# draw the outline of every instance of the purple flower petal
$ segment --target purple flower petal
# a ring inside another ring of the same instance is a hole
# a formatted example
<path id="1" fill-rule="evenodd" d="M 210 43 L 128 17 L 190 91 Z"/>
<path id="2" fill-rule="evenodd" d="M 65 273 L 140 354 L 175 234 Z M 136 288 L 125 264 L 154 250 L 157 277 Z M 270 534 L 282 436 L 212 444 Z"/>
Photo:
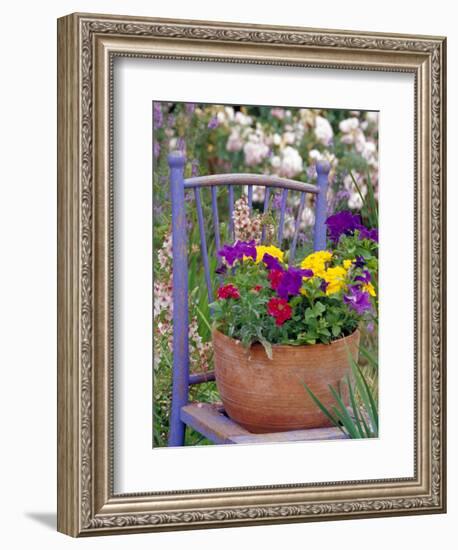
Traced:
<path id="1" fill-rule="evenodd" d="M 359 286 L 351 286 L 348 291 L 348 294 L 344 295 L 343 299 L 346 304 L 359 315 L 362 315 L 366 311 L 370 310 L 372 307 L 369 293 L 360 290 Z"/>
<path id="2" fill-rule="evenodd" d="M 325 293 L 329 285 L 329 282 L 322 280 L 320 286 L 320 290 Z"/>
<path id="3" fill-rule="evenodd" d="M 378 232 L 377 228 L 368 229 L 363 224 L 359 214 L 354 214 L 349 211 L 341 211 L 327 218 L 326 222 L 329 237 L 333 242 L 337 243 L 342 235 L 353 235 L 356 230 L 359 230 L 359 239 L 369 239 L 378 242 Z"/>
<path id="4" fill-rule="evenodd" d="M 262 259 L 263 262 L 266 266 L 269 271 L 272 270 L 278 270 L 282 271 L 283 269 L 278 259 L 278 258 L 275 257 L 267 253 L 265 253 Z"/>
<path id="5" fill-rule="evenodd" d="M 364 258 L 361 256 L 357 256 L 354 262 L 353 263 L 356 268 L 360 268 L 364 267 L 365 263 L 366 263 Z"/>
<path id="6" fill-rule="evenodd" d="M 369 271 L 368 270 L 364 270 L 362 274 L 362 275 L 355 277 L 355 281 L 360 281 L 365 284 L 369 284 L 371 281 L 371 276 Z"/>
<path id="7" fill-rule="evenodd" d="M 218 127 L 219 126 L 219 122 L 217 117 L 215 116 L 211 118 L 208 124 L 208 129 L 214 129 Z"/>
<path id="8" fill-rule="evenodd" d="M 293 267 L 289 267 L 287 271 L 285 272 L 277 289 L 277 294 L 282 298 L 287 299 L 289 295 L 295 296 L 299 294 L 302 286 L 302 280 L 304 276 L 309 276 L 305 272 L 309 273 L 312 270 L 304 270 L 297 268 Z"/>
<path id="9" fill-rule="evenodd" d="M 223 248 L 218 251 L 218 256 L 225 258 L 228 265 L 231 266 L 238 260 L 243 260 L 244 257 L 249 257 L 255 260 L 257 255 L 255 244 L 255 240 L 247 242 L 238 241 L 233 245 L 224 245 Z"/>

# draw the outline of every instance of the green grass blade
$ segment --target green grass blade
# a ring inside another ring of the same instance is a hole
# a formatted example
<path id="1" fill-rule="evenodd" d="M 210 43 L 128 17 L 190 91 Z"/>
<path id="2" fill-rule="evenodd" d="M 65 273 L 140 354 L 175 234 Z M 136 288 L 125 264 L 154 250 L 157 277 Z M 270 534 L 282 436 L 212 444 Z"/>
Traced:
<path id="1" fill-rule="evenodd" d="M 347 346 L 347 353 L 348 357 L 356 384 L 357 390 L 362 400 L 365 409 L 368 415 L 372 425 L 372 432 L 375 434 L 374 437 L 378 437 L 378 413 L 376 404 L 370 388 L 359 366 Z"/>
<path id="2" fill-rule="evenodd" d="M 357 364 L 356 368 L 362 381 L 369 404 L 367 413 L 368 412 L 374 427 L 374 431 L 378 432 L 379 422 L 377 405 L 373 396 L 370 388 L 361 370 Z"/>
<path id="3" fill-rule="evenodd" d="M 321 402 L 314 394 L 310 388 L 304 383 L 303 384 L 304 386 L 309 395 L 314 402 L 327 418 L 337 427 L 344 433 L 346 433 L 345 432 L 339 422 L 331 413 Z"/>
<path id="4" fill-rule="evenodd" d="M 362 201 L 364 207 L 367 209 L 367 204 L 365 199 L 360 189 L 352 172 L 350 170 L 350 175 L 353 182 Z"/>
<path id="5" fill-rule="evenodd" d="M 355 424 L 357 428 L 361 438 L 365 438 L 365 434 L 360 421 L 358 408 L 355 397 L 351 382 L 347 374 L 346 381 L 349 389 L 349 393 L 350 401 L 354 416 L 355 420 Z"/>
<path id="6" fill-rule="evenodd" d="M 333 407 L 334 411 L 339 413 L 339 417 L 349 432 L 350 437 L 357 439 L 358 437 L 358 431 L 354 421 L 351 417 L 345 405 L 335 389 L 330 385 L 328 385 L 330 390 L 339 407 L 338 411 Z"/>
<path id="7" fill-rule="evenodd" d="M 365 346 L 361 345 L 360 344 L 359 350 L 361 354 L 365 357 L 370 365 L 371 366 L 377 371 L 378 371 L 378 360 L 376 356 L 368 350 Z"/>
<path id="8" fill-rule="evenodd" d="M 195 303 L 196 310 L 203 322 L 211 334 L 212 330 L 212 329 L 207 317 L 203 312 L 199 306 Z"/>
<path id="9" fill-rule="evenodd" d="M 364 377 L 359 369 L 360 368 L 356 365 L 352 366 L 353 370 L 353 374 L 355 378 L 357 386 L 357 389 L 363 403 L 365 410 L 369 417 L 370 423 L 371 421 L 372 430 L 377 436 L 378 432 L 378 418 L 376 408 L 374 409 L 371 404 L 371 395 L 370 389 L 365 381 Z"/>
<path id="10" fill-rule="evenodd" d="M 378 227 L 378 211 L 377 204 L 375 198 L 374 189 L 369 172 L 367 172 L 368 186 L 367 184 L 368 192 L 368 198 L 371 212 L 374 214 L 371 217 L 371 223 L 372 227 Z"/>

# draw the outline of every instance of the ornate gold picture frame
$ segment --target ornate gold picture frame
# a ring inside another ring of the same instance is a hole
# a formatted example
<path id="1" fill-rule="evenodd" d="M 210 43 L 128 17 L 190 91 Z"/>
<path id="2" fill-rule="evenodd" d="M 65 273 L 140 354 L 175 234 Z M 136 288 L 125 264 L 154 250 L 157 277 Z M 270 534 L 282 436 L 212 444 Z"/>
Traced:
<path id="1" fill-rule="evenodd" d="M 395 35 L 347 31 L 283 27 L 86 14 L 74 14 L 58 19 L 58 477 L 58 530 L 72 536 L 85 536 L 137 532 L 268 524 L 446 512 L 445 386 L 445 104 L 446 41 L 444 37 Z M 114 346 L 113 341 L 113 233 L 116 222 L 112 206 L 113 182 L 113 60 L 118 57 L 340 69 L 411 73 L 415 80 L 415 158 L 414 162 L 415 196 L 415 301 L 414 476 L 407 478 L 310 483 L 217 489 L 185 490 L 114 494 L 113 403 Z"/>

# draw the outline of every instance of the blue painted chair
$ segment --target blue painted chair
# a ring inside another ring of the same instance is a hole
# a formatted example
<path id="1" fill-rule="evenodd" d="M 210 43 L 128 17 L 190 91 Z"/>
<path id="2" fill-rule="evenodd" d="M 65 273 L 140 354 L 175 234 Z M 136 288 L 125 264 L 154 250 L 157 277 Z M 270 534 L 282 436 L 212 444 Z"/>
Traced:
<path id="1" fill-rule="evenodd" d="M 188 328 L 188 281 L 187 240 L 185 206 L 185 191 L 193 189 L 201 242 L 201 251 L 209 302 L 213 301 L 213 297 L 201 196 L 201 188 L 210 187 L 211 191 L 214 237 L 217 251 L 220 247 L 220 230 L 217 199 L 217 191 L 220 186 L 227 186 L 229 201 L 229 233 L 233 238 L 234 232 L 232 216 L 234 205 L 234 186 L 248 186 L 248 205 L 252 208 L 253 186 L 265 187 L 264 212 L 268 209 L 271 189 L 282 189 L 277 240 L 282 243 L 288 194 L 290 190 L 300 192 L 300 202 L 290 249 L 290 260 L 294 261 L 301 217 L 304 208 L 306 193 L 316 194 L 315 208 L 314 251 L 326 248 L 326 198 L 330 165 L 326 162 L 317 164 L 317 186 L 280 177 L 249 174 L 220 174 L 184 179 L 185 156 L 178 152 L 172 152 L 169 157 L 172 215 L 173 266 L 173 372 L 172 405 L 168 446 L 183 446 L 186 426 L 190 426 L 215 443 L 239 443 L 326 439 L 339 438 L 343 435 L 337 428 L 302 430 L 269 434 L 252 434 L 234 422 L 225 415 L 221 404 L 188 403 L 189 389 L 191 385 L 214 380 L 214 373 L 189 374 Z"/>

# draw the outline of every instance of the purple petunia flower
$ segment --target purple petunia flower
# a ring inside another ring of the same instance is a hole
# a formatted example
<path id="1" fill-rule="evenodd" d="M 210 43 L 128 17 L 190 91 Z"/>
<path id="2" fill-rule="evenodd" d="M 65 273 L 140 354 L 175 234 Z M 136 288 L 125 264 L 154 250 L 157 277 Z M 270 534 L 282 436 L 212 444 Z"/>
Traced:
<path id="1" fill-rule="evenodd" d="M 360 268 L 364 267 L 365 263 L 366 263 L 364 258 L 361 256 L 357 256 L 353 263 L 353 264 L 356 268 Z"/>
<path id="2" fill-rule="evenodd" d="M 359 214 L 354 214 L 349 211 L 341 211 L 327 218 L 326 223 L 328 230 L 329 237 L 333 242 L 337 243 L 342 235 L 353 235 L 356 230 L 359 230 L 359 239 L 369 239 L 378 242 L 378 232 L 377 228 L 368 229 L 363 224 Z"/>
<path id="3" fill-rule="evenodd" d="M 266 266 L 269 271 L 274 270 L 278 270 L 282 272 L 283 268 L 278 260 L 279 259 L 267 253 L 265 253 L 262 259 L 263 262 Z"/>
<path id="4" fill-rule="evenodd" d="M 377 228 L 367 229 L 366 227 L 362 226 L 359 229 L 359 238 L 362 239 L 367 239 L 371 240 L 375 242 L 378 242 L 378 230 Z"/>
<path id="5" fill-rule="evenodd" d="M 338 242 L 341 235 L 351 235 L 357 229 L 361 228 L 361 217 L 357 214 L 353 214 L 349 211 L 342 211 L 327 218 L 326 222 L 330 239 L 334 242 Z"/>
<path id="6" fill-rule="evenodd" d="M 362 275 L 355 277 L 355 281 L 360 281 L 364 284 L 369 284 L 371 281 L 371 276 L 369 271 L 368 270 L 364 270 L 362 274 Z"/>
<path id="7" fill-rule="evenodd" d="M 325 293 L 329 285 L 329 282 L 322 280 L 320 284 L 320 290 Z"/>
<path id="8" fill-rule="evenodd" d="M 218 127 L 219 126 L 219 122 L 217 117 L 215 116 L 211 118 L 208 124 L 208 129 L 214 129 Z"/>
<path id="9" fill-rule="evenodd" d="M 301 269 L 293 267 L 289 267 L 287 271 L 284 274 L 279 284 L 277 289 L 277 293 L 280 298 L 287 299 L 290 294 L 294 296 L 299 294 L 302 285 L 302 281 L 303 277 L 309 277 L 313 275 L 313 271 L 306 269 Z"/>
<path id="10" fill-rule="evenodd" d="M 346 304 L 359 315 L 361 315 L 366 311 L 370 310 L 372 306 L 371 305 L 370 297 L 368 292 L 361 291 L 358 286 L 350 286 L 348 294 L 344 295 L 343 299 Z"/>
<path id="11" fill-rule="evenodd" d="M 223 248 L 218 251 L 218 255 L 224 258 L 229 266 L 231 266 L 238 260 L 243 260 L 244 256 L 252 258 L 254 260 L 256 260 L 257 254 L 254 240 L 248 242 L 238 241 L 233 245 L 224 245 Z"/>

